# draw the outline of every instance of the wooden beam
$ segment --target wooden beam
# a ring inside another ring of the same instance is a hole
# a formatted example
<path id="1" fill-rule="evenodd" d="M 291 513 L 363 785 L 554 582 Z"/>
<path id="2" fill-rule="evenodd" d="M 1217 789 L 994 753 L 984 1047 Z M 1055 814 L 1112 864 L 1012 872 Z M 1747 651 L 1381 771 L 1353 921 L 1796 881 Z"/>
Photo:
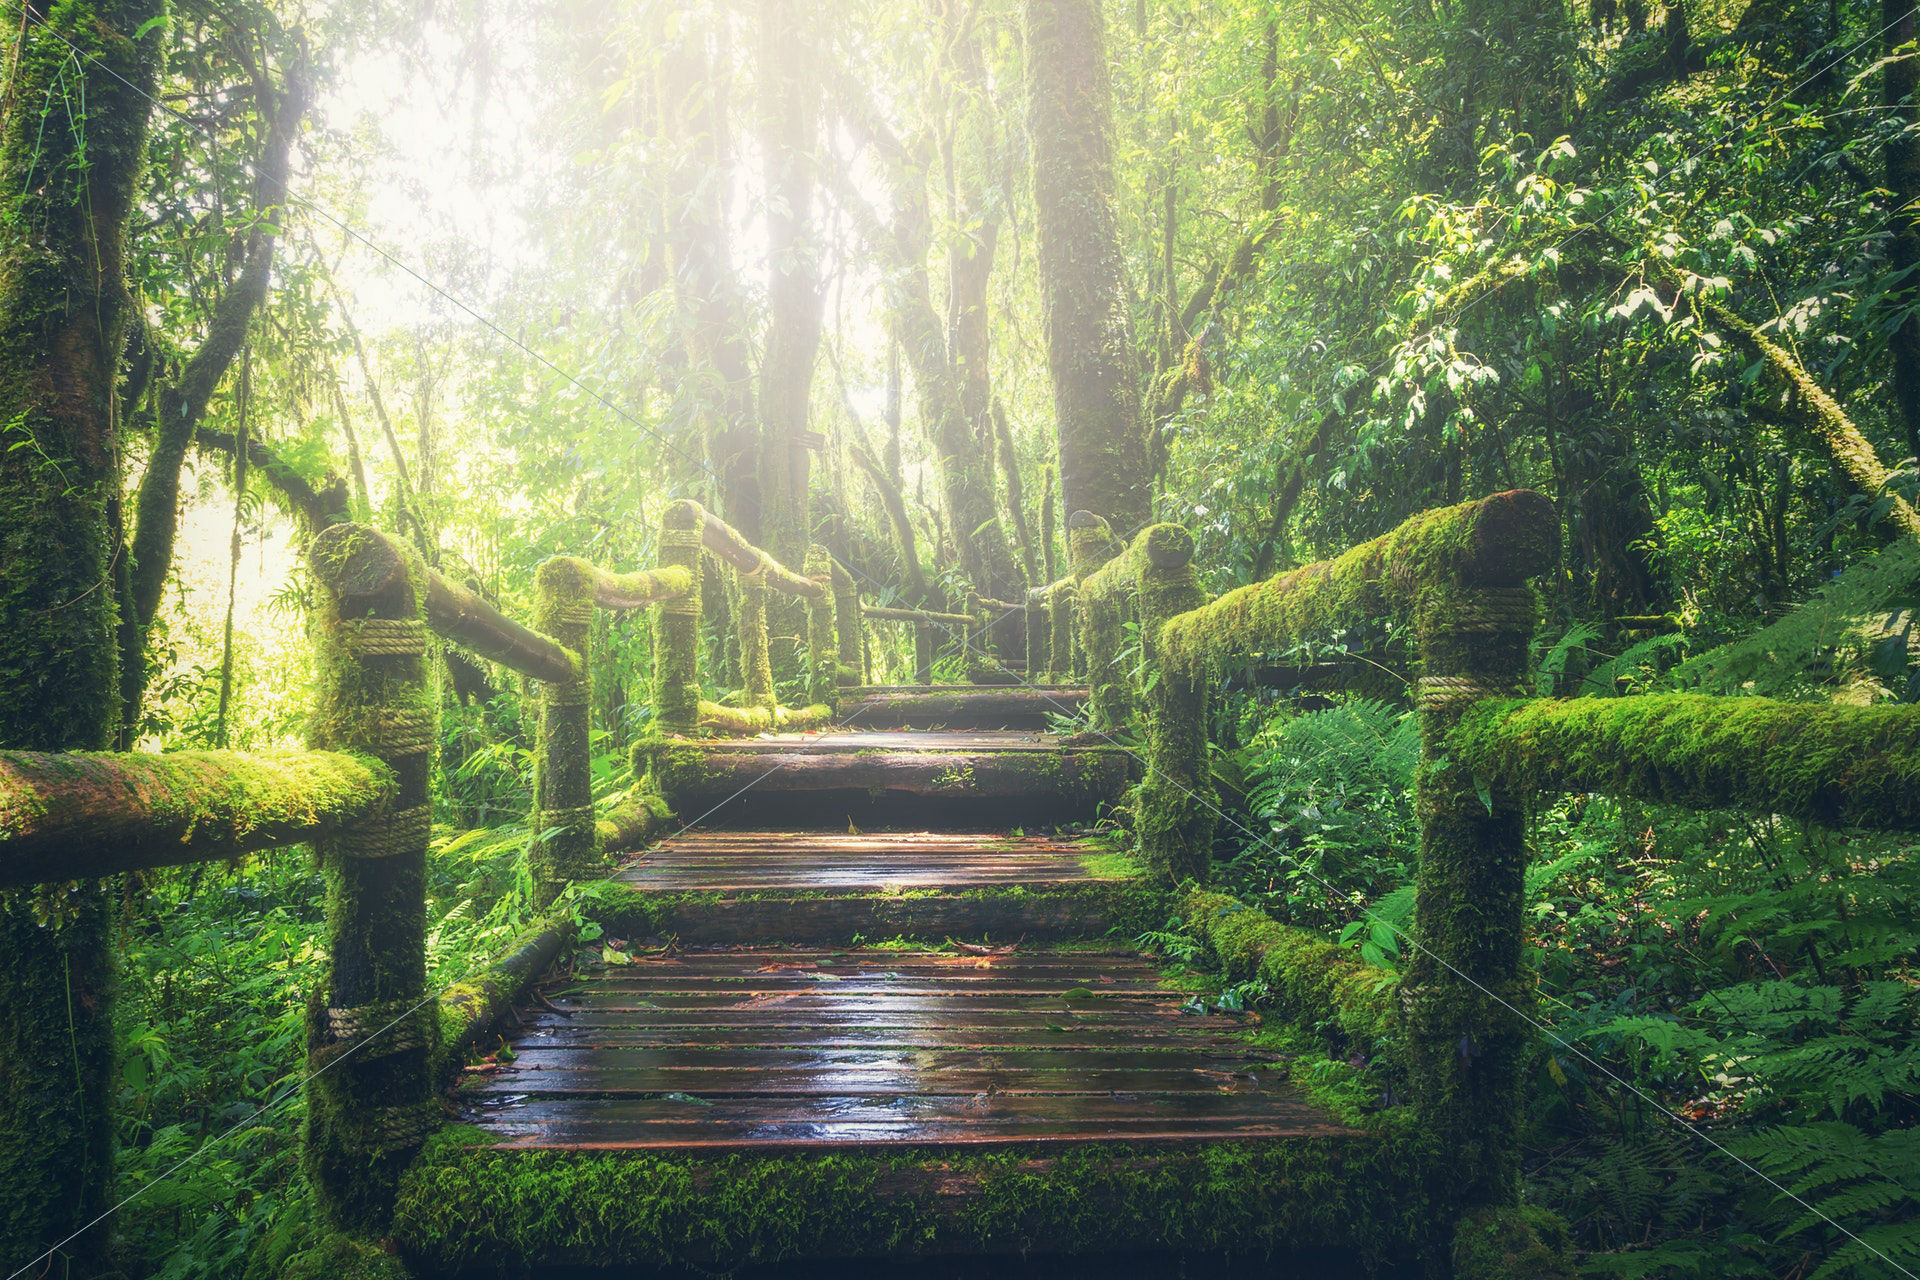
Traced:
<path id="1" fill-rule="evenodd" d="M 473 592 L 428 569 L 426 587 L 427 621 L 433 632 L 516 672 L 547 682 L 574 679 L 580 659 L 557 641 L 511 620 Z M 309 556 L 315 572 L 335 592 L 350 599 L 382 594 L 406 571 L 404 558 L 386 534 L 365 525 L 348 523 L 330 526 L 315 536 Z"/>
<path id="2" fill-rule="evenodd" d="M 698 508 L 703 518 L 702 541 L 706 549 L 742 573 L 764 573 L 768 587 L 805 600 L 826 600 L 831 592 L 829 586 L 789 569 L 769 554 L 753 544 L 719 517 L 703 508 Z"/>
<path id="3" fill-rule="evenodd" d="M 395 794 L 394 772 L 377 760 L 350 754 L 321 751 L 268 752 L 189 751 L 169 753 L 71 753 L 0 752 L 0 888 L 99 877 L 132 870 L 216 860 L 312 839 L 379 812 Z"/>

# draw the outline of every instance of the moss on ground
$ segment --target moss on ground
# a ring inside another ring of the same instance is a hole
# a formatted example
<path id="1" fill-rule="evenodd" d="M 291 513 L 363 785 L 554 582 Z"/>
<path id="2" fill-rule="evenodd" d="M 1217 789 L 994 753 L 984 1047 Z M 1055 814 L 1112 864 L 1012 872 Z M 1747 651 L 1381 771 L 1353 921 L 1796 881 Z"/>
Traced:
<path id="1" fill-rule="evenodd" d="M 1100 1144 L 1036 1159 L 1003 1152 L 953 1152 L 888 1149 L 800 1156 L 661 1156 L 638 1152 L 510 1152 L 478 1148 L 476 1131 L 457 1128 L 436 1139 L 409 1173 L 397 1205 L 393 1236 L 405 1254 L 427 1270 L 526 1268 L 553 1264 L 670 1266 L 690 1264 L 718 1271 L 797 1258 L 921 1255 L 960 1252 L 1096 1252 L 1128 1247 L 1246 1251 L 1338 1247 L 1384 1262 L 1413 1250 L 1423 1215 L 1404 1135 L 1389 1133 L 1221 1143 L 1187 1151 Z"/>

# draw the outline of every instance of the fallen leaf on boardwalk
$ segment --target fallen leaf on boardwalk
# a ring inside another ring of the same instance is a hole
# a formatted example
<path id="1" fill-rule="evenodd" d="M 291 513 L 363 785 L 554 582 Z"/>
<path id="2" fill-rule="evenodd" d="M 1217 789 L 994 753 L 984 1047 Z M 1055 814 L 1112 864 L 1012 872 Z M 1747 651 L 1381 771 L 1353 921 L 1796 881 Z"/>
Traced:
<path id="1" fill-rule="evenodd" d="M 805 975 L 813 980 L 823 982 L 839 982 L 844 980 L 841 975 L 819 972 L 812 972 Z"/>
<path id="2" fill-rule="evenodd" d="M 735 1005 L 736 1008 L 759 1008 L 772 1006 L 787 1002 L 795 998 L 797 993 L 759 993 Z"/>
<path id="3" fill-rule="evenodd" d="M 710 1107 L 714 1105 L 711 1101 L 682 1092 L 673 1092 L 662 1095 L 662 1100 L 687 1103 L 704 1107 Z"/>
<path id="4" fill-rule="evenodd" d="M 1013 954 L 1025 937 L 1015 943 L 997 947 L 961 942 L 948 937 L 947 943 L 963 954 L 973 956 L 996 956 Z"/>
<path id="5" fill-rule="evenodd" d="M 1063 992 L 1060 998 L 1065 1001 L 1072 1002 L 1086 1001 L 1095 998 L 1095 993 L 1087 987 L 1075 987 Z"/>
<path id="6" fill-rule="evenodd" d="M 759 967 L 755 972 L 764 973 L 792 971 L 807 971 L 815 968 L 815 964 L 802 962 L 770 962 Z"/>

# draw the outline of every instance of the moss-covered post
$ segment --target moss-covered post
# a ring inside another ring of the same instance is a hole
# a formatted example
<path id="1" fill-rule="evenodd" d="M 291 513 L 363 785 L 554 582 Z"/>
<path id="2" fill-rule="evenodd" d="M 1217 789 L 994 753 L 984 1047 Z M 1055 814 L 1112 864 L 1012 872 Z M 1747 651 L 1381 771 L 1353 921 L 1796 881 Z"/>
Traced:
<path id="1" fill-rule="evenodd" d="M 1068 521 L 1068 537 L 1070 561 L 1070 577 L 1073 582 L 1073 602 L 1069 610 L 1079 623 L 1077 641 L 1073 646 L 1072 675 L 1088 677 L 1090 686 L 1095 685 L 1093 657 L 1089 650 L 1088 617 L 1081 585 L 1123 549 L 1114 537 L 1107 520 L 1085 510 L 1073 512 Z M 1116 621 L 1114 635 L 1117 652 L 1118 633 Z"/>
<path id="2" fill-rule="evenodd" d="M 737 634 L 741 658 L 744 705 L 773 712 L 776 704 L 771 665 L 767 613 L 767 588 L 764 568 L 751 571 L 735 571 L 738 584 Z"/>
<path id="3" fill-rule="evenodd" d="M 1064 579 L 1055 584 L 1048 593 L 1049 639 L 1049 681 L 1064 685 L 1072 680 L 1076 664 L 1074 620 L 1078 610 L 1072 579 Z"/>
<path id="4" fill-rule="evenodd" d="M 811 705 L 833 706 L 837 702 L 839 646 L 836 634 L 835 601 L 832 578 L 833 561 L 830 553 L 822 544 L 809 544 L 804 561 L 805 574 L 821 588 L 817 596 L 806 601 L 807 635 L 809 661 L 808 700 Z"/>
<path id="5" fill-rule="evenodd" d="M 1125 611 L 1131 583 L 1116 583 L 1110 590 L 1093 590 L 1088 583 L 1082 583 L 1079 595 L 1081 643 L 1085 654 L 1091 724 L 1097 729 L 1109 729 L 1126 725 L 1132 709 L 1131 691 L 1119 660 Z"/>
<path id="6" fill-rule="evenodd" d="M 867 682 L 860 601 L 858 588 L 850 571 L 837 561 L 831 565 L 834 600 L 834 622 L 838 645 L 838 682 L 842 684 L 863 685 Z"/>
<path id="7" fill-rule="evenodd" d="M 1412 1097 L 1435 1157 L 1431 1165 L 1435 1203 L 1461 1212 L 1516 1203 L 1520 1131 L 1523 1109 L 1521 1073 L 1531 1044 L 1527 1016 L 1533 1001 L 1523 962 L 1523 890 L 1527 853 L 1522 796 L 1480 779 L 1448 756 L 1445 740 L 1466 709 L 1482 698 L 1515 696 L 1521 689 L 1536 612 L 1526 580 L 1546 570 L 1557 556 L 1557 520 L 1547 499 L 1525 491 L 1488 500 L 1473 522 L 1461 521 L 1460 548 L 1450 580 L 1411 583 L 1422 661 L 1418 699 L 1423 758 L 1416 787 L 1422 850 L 1417 880 L 1416 939 L 1400 990 L 1409 1041 Z"/>
<path id="8" fill-rule="evenodd" d="M 661 733 L 692 736 L 698 729 L 700 693 L 699 656 L 702 588 L 702 557 L 704 514 L 698 505 L 685 499 L 672 502 L 663 515 L 659 552 L 661 566 L 680 566 L 688 569 L 691 585 L 686 594 L 661 602 L 655 621 L 655 636 L 653 692 L 656 725 Z"/>
<path id="9" fill-rule="evenodd" d="M 592 566 L 575 557 L 559 556 L 543 561 L 536 574 L 535 629 L 560 643 L 575 656 L 573 679 L 540 682 L 540 720 L 535 763 L 533 836 L 528 855 L 537 906 L 548 906 L 572 880 L 593 878 L 600 861 L 595 846 L 595 818 L 591 794 L 590 704 L 592 687 L 590 642 L 595 610 Z"/>
<path id="10" fill-rule="evenodd" d="M 923 620 L 912 623 L 914 645 L 915 683 L 922 686 L 931 686 L 934 657 L 934 649 L 930 623 Z"/>
<path id="11" fill-rule="evenodd" d="M 425 568 L 411 549 L 351 525 L 324 529 L 310 545 L 309 558 L 319 590 L 312 625 L 318 688 L 309 736 L 314 748 L 361 753 L 382 760 L 394 774 L 396 790 L 390 809 L 317 842 L 326 889 L 329 966 L 322 988 L 309 999 L 305 1163 L 328 1216 L 342 1228 L 378 1229 L 390 1211 L 398 1175 L 443 1118 L 431 1087 L 429 1064 L 439 1024 L 426 988 L 425 869 L 431 818 L 428 783 L 437 717 L 426 679 Z"/>
<path id="12" fill-rule="evenodd" d="M 1138 793 L 1135 818 L 1143 854 L 1157 873 L 1175 882 L 1206 878 L 1218 808 L 1208 760 L 1206 678 L 1162 661 L 1158 639 L 1161 627 L 1173 617 L 1198 607 L 1206 599 L 1192 563 L 1194 546 L 1190 533 L 1178 524 L 1158 524 L 1141 533 L 1131 554 L 1137 579 L 1136 602 L 1145 660 L 1153 673 L 1145 688 L 1147 768 Z"/>
<path id="13" fill-rule="evenodd" d="M 1027 592 L 1025 599 L 1026 670 L 1028 681 L 1038 683 L 1046 680 L 1050 662 L 1050 623 L 1043 589 L 1032 589 Z"/>

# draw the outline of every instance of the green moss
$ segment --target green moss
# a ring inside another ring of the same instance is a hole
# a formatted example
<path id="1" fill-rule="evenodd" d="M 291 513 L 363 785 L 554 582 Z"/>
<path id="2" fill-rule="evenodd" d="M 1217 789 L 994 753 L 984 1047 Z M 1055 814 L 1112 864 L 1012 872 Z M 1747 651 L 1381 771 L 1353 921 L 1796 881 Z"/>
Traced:
<path id="1" fill-rule="evenodd" d="M 302 1158 L 330 1221 L 352 1229 L 376 1229 L 390 1210 L 394 1181 L 415 1150 L 432 1112 L 429 1065 L 439 1025 L 425 1005 L 426 831 L 419 831 L 417 847 L 394 847 L 383 827 L 366 832 L 350 829 L 318 843 L 325 882 L 329 964 L 323 989 L 311 993 L 308 1011 L 309 1086 Z M 424 637 L 425 566 L 411 548 L 400 545 L 405 572 L 366 597 L 338 595 L 327 573 L 315 573 L 321 587 L 312 621 L 319 689 L 309 730 L 314 746 L 371 753 L 395 772 L 397 811 L 427 806 L 435 708 L 427 696 L 424 653 L 388 641 L 362 654 L 370 620 L 419 624 Z M 380 1046 L 345 1050 L 366 1034 L 338 1031 L 327 1010 L 353 1011 L 381 1033 Z M 328 541 L 315 540 L 314 556 L 350 555 L 358 534 L 349 529 Z M 387 727 L 396 724 L 414 726 L 408 741 L 396 741 Z"/>
<path id="2" fill-rule="evenodd" d="M 540 719 L 536 747 L 532 839 L 527 854 L 538 906 L 549 905 L 568 882 L 596 876 L 605 866 L 597 845 L 591 798 L 591 641 L 598 570 L 582 559 L 560 555 L 544 561 L 536 572 L 535 628 L 578 656 L 577 679 L 542 683 Z"/>
<path id="3" fill-rule="evenodd" d="M 826 547 L 812 543 L 806 551 L 805 570 L 808 577 L 822 588 L 819 596 L 806 602 L 808 658 L 808 696 L 811 703 L 832 707 L 838 696 L 839 643 L 836 632 L 835 599 L 831 587 L 832 558 Z"/>
<path id="4" fill-rule="evenodd" d="M 282 1280 L 408 1280 L 410 1273 L 400 1259 L 374 1244 L 343 1235 L 328 1235 L 321 1245 L 291 1257 L 281 1272 Z"/>
<path id="5" fill-rule="evenodd" d="M 1452 1250 L 1453 1280 L 1573 1280 L 1581 1272 L 1574 1259 L 1568 1224 L 1556 1214 L 1535 1207 L 1518 1205 L 1478 1210 L 1462 1219 L 1456 1227 Z"/>
<path id="6" fill-rule="evenodd" d="M 1222 1143 L 1180 1153 L 1103 1144 L 1035 1159 L 1008 1152 L 935 1153 L 894 1148 L 805 1156 L 664 1157 L 632 1152 L 505 1152 L 473 1147 L 456 1138 L 438 1140 L 410 1173 L 396 1213 L 395 1238 L 406 1254 L 436 1269 L 562 1265 L 696 1266 L 718 1272 L 790 1259 L 1026 1251 L 1093 1252 L 1132 1247 L 1236 1251 L 1346 1246 L 1380 1262 L 1408 1254 L 1420 1228 L 1420 1205 L 1409 1184 L 1404 1143 L 1379 1137 L 1319 1136 L 1290 1141 Z"/>
<path id="7" fill-rule="evenodd" d="M 1739 808 L 1843 825 L 1910 830 L 1920 826 L 1920 706 L 1853 707 L 1677 694 L 1605 699 L 1485 701 L 1471 709 L 1447 737 L 1447 749 L 1465 768 L 1526 795 L 1545 790 L 1593 791 L 1697 808 Z"/>
<path id="8" fill-rule="evenodd" d="M 710 733 L 726 735 L 747 736 L 769 731 L 806 730 L 832 723 L 834 715 L 833 707 L 823 704 L 801 707 L 751 705 L 744 707 L 731 707 L 703 700 L 700 704 L 700 728 Z"/>
<path id="9" fill-rule="evenodd" d="M 1557 552 L 1558 524 L 1550 504 L 1538 494 L 1520 490 L 1414 516 L 1393 531 L 1330 560 L 1309 565 L 1235 590 L 1168 623 L 1159 634 L 1170 666 L 1197 675 L 1249 654 L 1278 651 L 1346 629 L 1395 617 L 1426 626 L 1433 611 L 1444 609 L 1452 593 L 1463 588 L 1518 585 L 1546 568 Z"/>
<path id="10" fill-rule="evenodd" d="M 1180 904 L 1180 914 L 1187 928 L 1206 943 L 1227 975 L 1239 980 L 1258 979 L 1269 985 L 1281 1013 L 1319 1031 L 1336 1048 L 1354 1047 L 1370 1054 L 1393 1046 L 1399 1037 L 1394 1017 L 1394 975 L 1360 961 L 1354 952 L 1306 931 L 1279 924 L 1264 913 L 1222 893 L 1190 889 Z"/>
<path id="11" fill-rule="evenodd" d="M 187 861 L 304 839 L 319 829 L 361 817 L 389 803 L 398 788 L 393 771 L 375 758 L 344 753 L 196 751 L 161 754 L 0 752 L 0 839 L 7 851 L 0 882 L 71 878 L 85 868 L 96 874 Z"/>
<path id="12" fill-rule="evenodd" d="M 690 735 L 697 730 L 701 687 L 699 669 L 702 554 L 700 538 L 707 516 L 697 504 L 684 500 L 671 503 L 663 515 L 659 556 L 663 566 L 680 566 L 689 576 L 688 594 L 658 606 L 655 617 L 653 695 L 656 723 L 662 733 Z"/>
<path id="13" fill-rule="evenodd" d="M 570 898 L 583 915 L 624 936 L 709 937 L 717 907 L 736 911 L 741 905 L 810 902 L 838 905 L 823 916 L 824 923 L 804 936 L 756 936 L 755 942 L 804 942 L 817 945 L 853 945 L 861 939 L 931 931 L 954 932 L 943 916 L 946 904 L 1028 905 L 1054 929 L 1128 940 L 1165 922 L 1173 899 L 1167 890 L 1145 877 L 1031 888 L 1019 885 L 984 886 L 960 891 L 931 890 L 855 893 L 831 890 L 785 890 L 762 893 L 723 893 L 712 891 L 657 892 L 617 883 L 578 886 Z"/>
<path id="14" fill-rule="evenodd" d="M 671 809 L 663 798 L 649 784 L 637 783 L 623 796 L 599 816 L 595 824 L 595 839 L 603 854 L 623 851 L 640 846 L 665 827 L 672 817 Z"/>

